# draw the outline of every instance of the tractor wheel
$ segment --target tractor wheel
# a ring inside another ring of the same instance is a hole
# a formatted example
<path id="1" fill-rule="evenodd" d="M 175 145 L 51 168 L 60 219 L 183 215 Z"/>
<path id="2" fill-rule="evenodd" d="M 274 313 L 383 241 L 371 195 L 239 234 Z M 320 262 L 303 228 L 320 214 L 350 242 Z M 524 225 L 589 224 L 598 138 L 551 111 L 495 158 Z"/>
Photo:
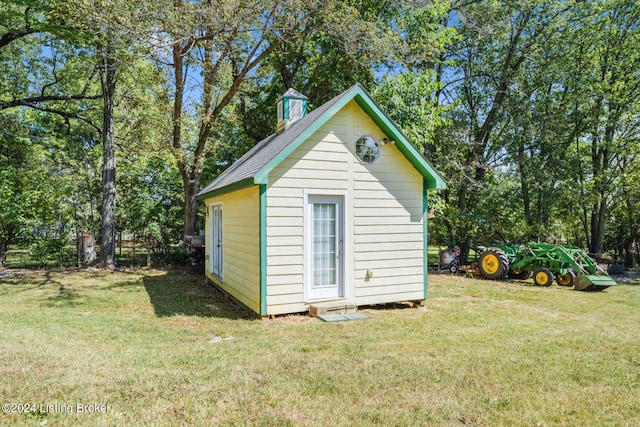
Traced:
<path id="1" fill-rule="evenodd" d="M 550 270 L 545 268 L 541 268 L 543 269 L 536 270 L 533 274 L 534 283 L 539 286 L 550 286 L 554 279 L 553 275 Z"/>
<path id="2" fill-rule="evenodd" d="M 496 248 L 489 248 L 482 252 L 479 258 L 478 265 L 481 274 L 484 278 L 494 280 L 506 277 L 509 271 L 509 262 L 507 256 L 504 251 Z"/>
<path id="3" fill-rule="evenodd" d="M 568 271 L 567 273 L 558 275 L 556 278 L 556 282 L 561 286 L 573 286 L 575 283 L 576 278 L 576 274 L 572 271 Z"/>
<path id="4" fill-rule="evenodd" d="M 510 270 L 509 273 L 509 278 L 513 279 L 524 280 L 528 279 L 530 277 L 531 273 L 530 271 L 518 270 Z"/>

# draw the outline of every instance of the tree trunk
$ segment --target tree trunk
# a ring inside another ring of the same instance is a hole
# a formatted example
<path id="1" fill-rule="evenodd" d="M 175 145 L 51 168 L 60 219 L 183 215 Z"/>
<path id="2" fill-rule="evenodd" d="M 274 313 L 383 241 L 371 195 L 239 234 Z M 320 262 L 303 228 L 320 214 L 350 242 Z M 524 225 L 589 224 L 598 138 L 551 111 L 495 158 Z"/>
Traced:
<path id="1" fill-rule="evenodd" d="M 521 187 L 524 217 L 527 225 L 531 228 L 533 228 L 534 223 L 531 212 L 531 198 L 529 190 L 529 181 L 527 165 L 527 160 L 525 154 L 525 150 L 524 143 L 521 142 L 518 147 L 517 167 L 519 172 L 520 183 Z"/>
<path id="2" fill-rule="evenodd" d="M 82 232 L 76 231 L 76 240 L 77 258 L 76 256 L 77 262 L 77 268 L 81 268 L 83 264 L 83 258 L 82 256 L 84 244 L 83 246 L 83 237 Z"/>
<path id="3" fill-rule="evenodd" d="M 79 268 L 90 265 L 94 262 L 96 258 L 95 243 L 95 238 L 93 232 L 89 230 L 78 232 L 78 252 L 77 250 L 78 266 Z"/>
<path id="4" fill-rule="evenodd" d="M 625 267 L 631 269 L 635 267 L 635 256 L 634 252 L 635 242 L 633 242 L 625 244 L 624 251 L 624 263 Z"/>
<path id="5" fill-rule="evenodd" d="M 6 257 L 8 250 L 8 241 L 5 239 L 0 239 L 0 268 L 4 268 L 6 265 Z"/>
<path id="6" fill-rule="evenodd" d="M 263 46 L 266 41 L 266 33 L 256 38 L 254 46 L 243 59 L 233 63 L 243 64 L 237 69 L 232 70 L 232 78 L 228 87 L 224 88 L 217 86 L 220 81 L 220 69 L 226 61 L 236 61 L 232 42 L 222 51 L 217 51 L 211 42 L 205 37 L 198 41 L 195 37 L 183 39 L 173 45 L 172 50 L 174 78 L 174 100 L 172 116 L 173 125 L 172 146 L 172 153 L 175 157 L 178 169 L 182 178 L 185 191 L 185 200 L 183 238 L 195 232 L 195 220 L 198 207 L 196 196 L 202 175 L 207 143 L 212 129 L 222 111 L 235 97 L 249 72 L 253 70 L 283 42 L 282 38 L 267 42 L 268 46 Z M 202 47 L 202 56 L 203 88 L 201 96 L 199 132 L 197 145 L 194 150 L 182 146 L 182 121 L 185 114 L 184 101 L 185 83 L 187 79 L 188 64 L 185 60 L 195 46 Z M 183 0 L 174 0 L 173 5 L 177 11 L 183 7 Z M 205 33 L 210 33 L 208 27 Z M 216 92 L 221 89 L 219 96 Z"/>
<path id="7" fill-rule="evenodd" d="M 591 214 L 591 231 L 590 252 L 597 254 L 602 254 L 603 248 L 607 207 L 607 196 L 610 192 L 611 184 L 609 174 L 616 173 L 612 170 L 608 170 L 611 158 L 611 153 L 609 148 L 612 144 L 614 136 L 614 128 L 611 124 L 607 124 L 603 141 L 598 136 L 598 128 L 594 129 L 592 136 L 593 141 L 592 146 L 592 170 L 596 197 Z"/>
<path id="8" fill-rule="evenodd" d="M 148 267 L 152 267 L 151 253 L 152 247 L 152 238 L 150 234 L 148 234 L 146 240 L 147 253 L 146 262 L 146 266 Z"/>
<path id="9" fill-rule="evenodd" d="M 605 227 L 604 226 L 606 218 L 606 200 L 604 200 L 604 196 L 601 196 L 600 202 L 594 205 L 593 211 L 591 217 L 591 239 L 589 248 L 591 253 L 598 254 L 602 254 L 603 250 L 604 236 Z"/>
<path id="10" fill-rule="evenodd" d="M 633 204 L 631 200 L 627 199 L 626 203 L 627 209 L 627 214 L 629 218 L 629 234 L 627 238 L 624 243 L 624 253 L 625 267 L 630 268 L 634 268 L 635 264 L 635 254 L 634 249 L 636 248 L 638 236 L 640 231 L 637 223 L 634 222 L 635 219 L 633 215 Z"/>
<path id="11" fill-rule="evenodd" d="M 116 200 L 116 165 L 113 116 L 115 88 L 115 61 L 113 57 L 113 41 L 109 39 L 106 46 L 101 51 L 99 70 L 101 81 L 103 102 L 104 106 L 102 129 L 103 153 L 103 174 L 102 178 L 103 190 L 103 197 L 101 209 L 102 218 L 101 225 L 101 238 L 100 267 L 115 268 L 115 219 L 114 215 Z"/>
<path id="12" fill-rule="evenodd" d="M 578 233 L 576 231 L 576 245 L 582 247 L 588 245 L 590 241 L 590 236 L 588 218 L 588 203 L 582 202 L 580 209 L 580 221 L 582 228 L 582 233 L 583 237 L 580 238 Z M 579 109 L 577 102 L 573 114 L 576 118 L 574 125 L 574 131 L 573 131 L 575 143 L 575 151 L 576 155 L 580 155 L 581 150 L 580 145 L 580 124 L 577 113 Z M 585 190 L 586 189 L 584 172 L 582 168 L 578 168 L 580 200 L 584 201 L 588 200 L 587 194 Z"/>
<path id="13" fill-rule="evenodd" d="M 197 181 L 185 180 L 184 185 L 185 200 L 183 237 L 195 234 L 195 221 L 198 208 L 198 203 L 196 199 L 199 182 L 199 175 Z"/>

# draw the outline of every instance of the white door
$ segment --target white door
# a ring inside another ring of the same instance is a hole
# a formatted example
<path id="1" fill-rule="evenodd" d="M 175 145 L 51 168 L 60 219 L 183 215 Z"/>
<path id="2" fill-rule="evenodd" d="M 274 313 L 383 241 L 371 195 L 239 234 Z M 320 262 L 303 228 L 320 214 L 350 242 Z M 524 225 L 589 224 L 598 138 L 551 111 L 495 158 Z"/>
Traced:
<path id="1" fill-rule="evenodd" d="M 307 300 L 333 299 L 344 297 L 344 200 L 342 196 L 308 195 L 305 212 L 305 287 Z"/>
<path id="2" fill-rule="evenodd" d="M 221 204 L 210 205 L 209 217 L 211 222 L 211 238 L 210 261 L 210 272 L 222 279 L 223 257 L 223 247 L 222 206 Z"/>

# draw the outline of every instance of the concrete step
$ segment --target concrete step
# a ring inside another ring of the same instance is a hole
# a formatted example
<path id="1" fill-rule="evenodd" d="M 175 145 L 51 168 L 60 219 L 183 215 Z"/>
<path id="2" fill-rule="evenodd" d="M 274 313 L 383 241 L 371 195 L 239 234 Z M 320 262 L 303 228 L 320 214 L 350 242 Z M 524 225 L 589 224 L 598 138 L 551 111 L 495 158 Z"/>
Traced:
<path id="1" fill-rule="evenodd" d="M 330 302 L 325 302 L 313 304 L 309 305 L 309 311 L 310 315 L 315 317 L 319 317 L 323 315 L 331 315 L 354 314 L 356 311 L 356 307 L 353 303 L 346 301 L 332 301 Z"/>
<path id="2" fill-rule="evenodd" d="M 364 320 L 369 318 L 363 314 L 357 313 L 347 313 L 345 314 L 330 314 L 317 316 L 322 320 L 326 322 L 342 322 L 347 321 Z"/>

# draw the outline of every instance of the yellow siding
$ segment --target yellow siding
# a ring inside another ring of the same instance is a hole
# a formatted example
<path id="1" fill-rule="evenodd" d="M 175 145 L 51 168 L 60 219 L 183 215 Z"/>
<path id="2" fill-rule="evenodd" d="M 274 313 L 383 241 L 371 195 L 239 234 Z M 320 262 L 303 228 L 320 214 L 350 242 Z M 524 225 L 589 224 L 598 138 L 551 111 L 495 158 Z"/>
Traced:
<path id="1" fill-rule="evenodd" d="M 259 191 L 257 185 L 249 188 L 240 190 L 205 200 L 205 206 L 215 203 L 222 202 L 223 228 L 223 282 L 210 272 L 211 224 L 207 216 L 205 232 L 206 237 L 205 264 L 205 273 L 207 277 L 236 299 L 254 311 L 260 314 L 260 267 L 259 244 Z"/>
<path id="2" fill-rule="evenodd" d="M 307 309 L 304 299 L 303 280 L 303 235 L 304 189 L 344 191 L 346 215 L 345 238 L 349 246 L 345 248 L 345 285 L 347 297 L 357 305 L 422 299 L 424 295 L 423 268 L 423 178 L 393 145 L 388 144 L 381 147 L 381 156 L 374 165 L 364 165 L 355 155 L 355 142 L 361 136 L 370 135 L 380 142 L 385 136 L 382 132 L 355 102 L 351 101 L 296 150 L 270 174 L 267 199 L 267 314 L 274 314 L 303 311 Z"/>

